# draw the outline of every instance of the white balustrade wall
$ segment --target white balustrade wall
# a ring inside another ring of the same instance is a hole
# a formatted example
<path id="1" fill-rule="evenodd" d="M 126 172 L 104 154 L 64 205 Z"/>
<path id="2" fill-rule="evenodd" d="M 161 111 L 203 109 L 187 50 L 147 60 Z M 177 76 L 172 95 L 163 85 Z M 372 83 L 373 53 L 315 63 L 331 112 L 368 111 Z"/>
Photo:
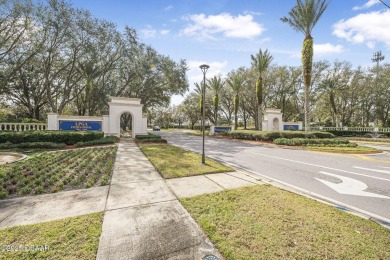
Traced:
<path id="1" fill-rule="evenodd" d="M 311 127 L 312 130 L 327 131 L 358 131 L 373 132 L 384 133 L 388 133 L 390 132 L 390 128 L 369 127 Z"/>
<path id="2" fill-rule="evenodd" d="M 22 131 L 41 130 L 47 130 L 47 124 L 45 123 L 0 123 L 0 131 Z"/>

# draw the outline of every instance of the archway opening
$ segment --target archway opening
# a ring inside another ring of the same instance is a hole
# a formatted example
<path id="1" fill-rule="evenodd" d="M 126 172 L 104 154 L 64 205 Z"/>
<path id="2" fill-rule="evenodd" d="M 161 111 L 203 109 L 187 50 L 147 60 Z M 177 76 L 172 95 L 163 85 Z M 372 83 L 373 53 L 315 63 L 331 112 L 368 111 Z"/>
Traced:
<path id="1" fill-rule="evenodd" d="M 279 119 L 278 118 L 274 118 L 273 121 L 273 130 L 279 130 Z"/>
<path id="2" fill-rule="evenodd" d="M 127 112 L 123 113 L 122 113 L 120 117 L 120 130 L 121 136 L 126 137 L 132 137 L 133 125 L 133 118 L 131 114 Z"/>

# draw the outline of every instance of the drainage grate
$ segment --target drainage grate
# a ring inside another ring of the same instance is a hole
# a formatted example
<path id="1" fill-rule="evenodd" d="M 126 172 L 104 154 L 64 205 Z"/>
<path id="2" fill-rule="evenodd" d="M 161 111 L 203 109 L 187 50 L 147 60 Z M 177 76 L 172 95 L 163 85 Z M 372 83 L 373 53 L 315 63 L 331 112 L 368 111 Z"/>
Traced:
<path id="1" fill-rule="evenodd" d="M 207 255 L 203 257 L 203 260 L 218 260 L 219 258 L 217 256 L 213 255 Z"/>

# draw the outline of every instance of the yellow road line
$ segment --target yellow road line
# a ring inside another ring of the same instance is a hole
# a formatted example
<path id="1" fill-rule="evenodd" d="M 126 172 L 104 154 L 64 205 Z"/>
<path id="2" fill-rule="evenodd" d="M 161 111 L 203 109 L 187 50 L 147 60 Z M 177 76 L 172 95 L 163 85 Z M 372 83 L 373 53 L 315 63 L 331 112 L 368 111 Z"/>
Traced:
<path id="1" fill-rule="evenodd" d="M 358 157 L 360 159 L 370 161 L 385 163 L 390 164 L 390 161 L 380 160 L 375 159 L 371 157 L 365 156 L 366 155 L 355 154 L 354 156 Z M 388 155 L 387 153 L 386 155 Z"/>

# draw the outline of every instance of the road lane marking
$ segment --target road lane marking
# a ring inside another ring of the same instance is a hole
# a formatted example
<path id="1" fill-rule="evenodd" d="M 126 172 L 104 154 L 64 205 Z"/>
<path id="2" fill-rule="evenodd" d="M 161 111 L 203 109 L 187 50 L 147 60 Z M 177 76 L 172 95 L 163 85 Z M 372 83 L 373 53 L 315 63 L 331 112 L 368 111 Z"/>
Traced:
<path id="1" fill-rule="evenodd" d="M 390 199 L 390 197 L 374 193 L 364 191 L 369 187 L 364 183 L 358 180 L 351 178 L 338 175 L 322 171 L 319 173 L 334 177 L 343 181 L 340 183 L 335 183 L 324 180 L 317 178 L 315 178 L 332 189 L 341 194 L 350 195 L 361 196 L 379 198 L 383 198 Z"/>
<path id="2" fill-rule="evenodd" d="M 380 170 L 367 168 L 355 166 L 352 166 L 355 168 L 364 170 L 376 172 L 390 174 L 390 171 Z"/>
<path id="3" fill-rule="evenodd" d="M 378 177 L 362 174 L 348 171 L 334 168 L 329 167 L 320 165 L 313 164 L 305 162 L 298 161 L 296 160 L 288 159 L 280 157 L 270 155 L 254 152 L 251 153 L 256 154 L 264 156 L 287 161 L 302 164 L 317 167 L 335 171 L 337 171 L 352 174 L 370 178 L 379 179 L 377 180 L 389 181 L 390 183 L 390 179 L 389 179 Z"/>
<path id="4" fill-rule="evenodd" d="M 390 162 L 390 161 L 383 160 L 379 160 L 368 156 L 363 155 L 355 154 L 355 157 L 359 157 L 357 158 L 364 160 L 377 162 L 389 164 Z M 382 154 L 373 154 L 370 156 L 383 155 L 388 155 L 390 154 L 386 154 L 380 153 Z"/>

